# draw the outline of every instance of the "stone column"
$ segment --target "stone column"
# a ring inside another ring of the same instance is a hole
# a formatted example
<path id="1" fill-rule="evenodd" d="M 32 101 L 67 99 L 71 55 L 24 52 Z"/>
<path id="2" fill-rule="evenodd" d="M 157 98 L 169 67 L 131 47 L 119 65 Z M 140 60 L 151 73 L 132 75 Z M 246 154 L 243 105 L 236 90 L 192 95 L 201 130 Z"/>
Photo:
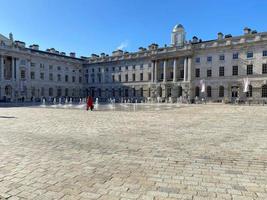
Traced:
<path id="1" fill-rule="evenodd" d="M 155 61 L 155 67 L 154 80 L 155 84 L 156 83 L 158 79 L 158 73 L 157 75 L 158 71 L 158 61 Z"/>
<path id="2" fill-rule="evenodd" d="M 13 56 L 11 61 L 12 65 L 12 80 L 15 80 L 16 78 L 16 71 L 15 66 L 16 68 L 15 63 L 15 59 Z"/>
<path id="3" fill-rule="evenodd" d="M 164 60 L 163 71 L 163 82 L 166 82 L 166 72 L 167 64 L 167 60 Z"/>
<path id="4" fill-rule="evenodd" d="M 152 61 L 152 68 L 151 72 L 152 70 L 151 77 L 151 81 L 153 84 L 154 80 L 154 75 L 155 65 L 155 61 Z"/>
<path id="5" fill-rule="evenodd" d="M 2 56 L 0 56 L 0 71 L 1 69 L 0 73 L 1 77 L 0 75 L 0 80 L 3 81 L 4 81 L 4 57 Z"/>
<path id="6" fill-rule="evenodd" d="M 188 81 L 190 82 L 191 81 L 192 67 L 192 59 L 190 56 L 188 59 Z"/>
<path id="7" fill-rule="evenodd" d="M 184 61 L 184 81 L 187 81 L 187 59 L 185 56 Z"/>
<path id="8" fill-rule="evenodd" d="M 177 81 L 176 77 L 177 69 L 177 58 L 175 58 L 173 64 L 173 82 L 176 82 Z"/>

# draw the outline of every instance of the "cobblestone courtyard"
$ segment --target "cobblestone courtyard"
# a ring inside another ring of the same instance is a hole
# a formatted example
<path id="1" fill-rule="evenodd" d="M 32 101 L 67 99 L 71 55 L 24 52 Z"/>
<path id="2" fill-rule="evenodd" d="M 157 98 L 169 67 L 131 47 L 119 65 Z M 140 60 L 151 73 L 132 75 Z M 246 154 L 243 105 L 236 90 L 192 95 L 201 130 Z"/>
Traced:
<path id="1" fill-rule="evenodd" d="M 267 107 L 259 106 L 201 105 L 190 106 L 159 111 L 143 111 L 135 112 L 113 111 L 104 111 L 88 112 L 81 110 L 30 108 L 0 108 L 0 199 L 36 199 L 40 200 L 55 199 L 94 199 L 105 200 L 142 199 L 146 200 L 199 199 L 258 199 L 267 200 Z"/>

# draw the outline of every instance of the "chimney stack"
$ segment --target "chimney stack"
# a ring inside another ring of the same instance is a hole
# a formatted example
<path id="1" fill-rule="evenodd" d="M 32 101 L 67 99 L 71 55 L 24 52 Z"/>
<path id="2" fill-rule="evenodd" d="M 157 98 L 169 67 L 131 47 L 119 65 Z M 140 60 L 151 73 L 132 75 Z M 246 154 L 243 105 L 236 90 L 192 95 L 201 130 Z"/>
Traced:
<path id="1" fill-rule="evenodd" d="M 217 39 L 220 40 L 222 40 L 224 35 L 222 34 L 224 33 L 219 32 L 217 35 Z"/>

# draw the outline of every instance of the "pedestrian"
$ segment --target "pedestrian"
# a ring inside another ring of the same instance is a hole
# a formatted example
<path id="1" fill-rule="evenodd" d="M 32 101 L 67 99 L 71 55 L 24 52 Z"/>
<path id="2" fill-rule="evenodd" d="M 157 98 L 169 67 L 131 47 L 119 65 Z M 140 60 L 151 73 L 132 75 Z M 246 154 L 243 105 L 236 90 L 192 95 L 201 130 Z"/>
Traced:
<path id="1" fill-rule="evenodd" d="M 87 99 L 87 111 L 90 109 L 92 111 L 94 107 L 93 103 L 93 99 L 90 95 Z"/>

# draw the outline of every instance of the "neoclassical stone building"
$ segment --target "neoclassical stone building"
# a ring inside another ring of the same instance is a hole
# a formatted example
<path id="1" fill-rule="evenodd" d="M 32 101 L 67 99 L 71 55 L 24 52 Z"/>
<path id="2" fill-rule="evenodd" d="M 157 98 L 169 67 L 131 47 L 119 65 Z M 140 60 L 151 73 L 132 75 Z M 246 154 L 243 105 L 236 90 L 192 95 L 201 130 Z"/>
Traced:
<path id="1" fill-rule="evenodd" d="M 217 38 L 209 41 L 203 41 L 195 37 L 187 42 L 185 28 L 181 25 L 176 25 L 173 29 L 171 35 L 171 42 L 169 46 L 160 47 L 156 44 L 152 44 L 146 48 L 140 47 L 138 51 L 133 53 L 116 50 L 110 56 L 103 53 L 99 55 L 93 54 L 89 57 L 76 58 L 74 53 L 67 55 L 52 48 L 42 52 L 36 44 L 26 48 L 25 43 L 13 40 L 12 34 L 7 38 L 0 34 L 0 53 L 1 57 L 0 72 L 0 99 L 24 99 L 47 97 L 82 97 L 91 95 L 104 101 L 109 98 L 139 100 L 156 100 L 159 96 L 162 101 L 171 100 L 175 101 L 179 98 L 187 99 L 204 98 L 210 101 L 229 101 L 238 98 L 245 101 L 249 99 L 260 100 L 267 98 L 267 32 L 258 33 L 245 27 L 243 35 L 233 37 L 229 34 L 224 36 L 222 33 L 218 33 Z"/>

